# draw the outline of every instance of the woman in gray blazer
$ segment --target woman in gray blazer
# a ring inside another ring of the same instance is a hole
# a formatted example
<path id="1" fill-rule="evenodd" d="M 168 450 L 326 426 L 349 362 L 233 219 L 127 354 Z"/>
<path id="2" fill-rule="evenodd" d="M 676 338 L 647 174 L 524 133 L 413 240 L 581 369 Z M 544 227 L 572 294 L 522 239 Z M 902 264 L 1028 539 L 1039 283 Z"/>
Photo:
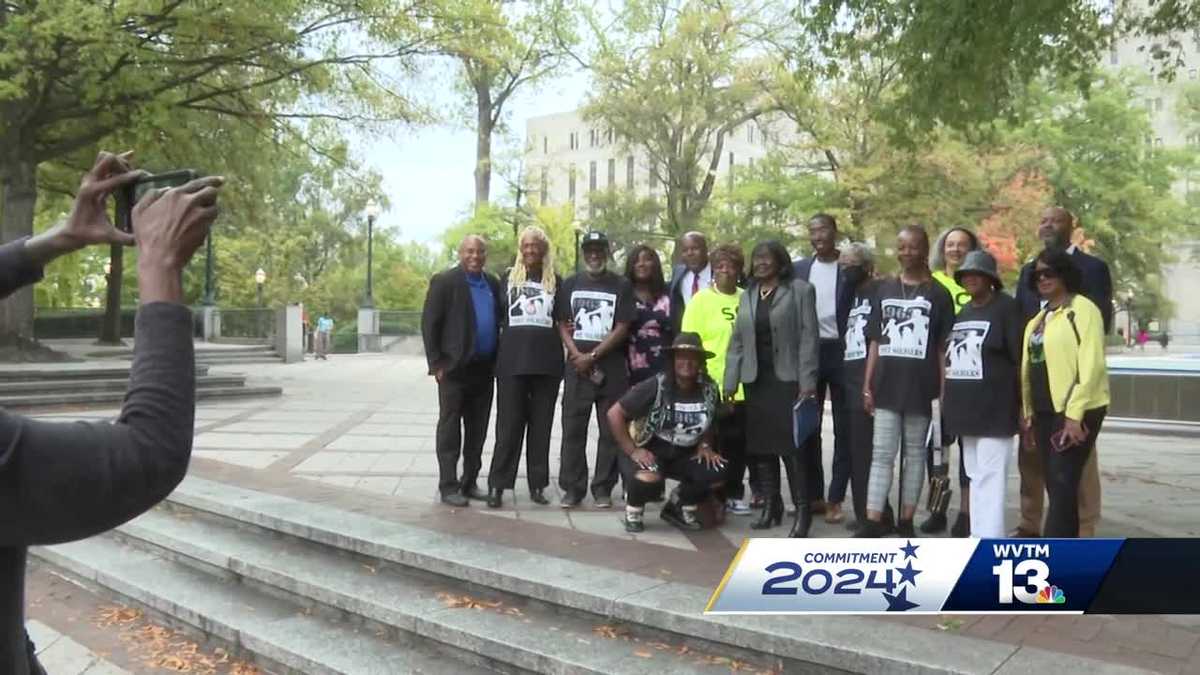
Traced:
<path id="1" fill-rule="evenodd" d="M 741 383 L 745 392 L 748 460 L 759 462 L 760 488 L 767 500 L 760 518 L 751 527 L 755 529 L 766 529 L 781 522 L 784 509 L 780 492 L 779 458 L 784 460 L 796 516 L 788 537 L 806 537 L 812 523 L 805 477 L 806 469 L 793 438 L 793 406 L 798 400 L 815 395 L 818 369 L 818 331 L 814 288 L 808 282 L 794 278 L 790 257 L 782 245 L 774 241 L 766 241 L 755 246 L 751 258 L 751 282 L 740 301 L 734 329 L 728 349 L 724 379 L 724 390 L 730 397 Z"/>

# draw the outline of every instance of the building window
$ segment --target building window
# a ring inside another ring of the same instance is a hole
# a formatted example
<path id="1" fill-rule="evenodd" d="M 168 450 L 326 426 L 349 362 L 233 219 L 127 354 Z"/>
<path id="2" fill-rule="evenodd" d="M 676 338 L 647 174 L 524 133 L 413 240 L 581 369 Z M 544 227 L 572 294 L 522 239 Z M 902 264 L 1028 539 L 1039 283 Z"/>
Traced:
<path id="1" fill-rule="evenodd" d="M 543 139 L 543 154 L 548 154 L 548 136 L 544 136 Z"/>
<path id="2" fill-rule="evenodd" d="M 568 188 L 569 196 L 569 200 L 573 206 L 576 199 L 576 168 L 574 164 L 569 165 L 569 183 Z"/>
<path id="3" fill-rule="evenodd" d="M 1155 148 L 1159 148 L 1163 147 L 1164 142 L 1162 137 L 1156 137 L 1154 141 L 1154 144 Z"/>
<path id="4" fill-rule="evenodd" d="M 1154 110 L 1160 113 L 1163 109 L 1163 98 L 1154 98 Z"/>
<path id="5" fill-rule="evenodd" d="M 656 186 L 657 181 L 656 180 L 655 170 L 653 166 L 650 166 L 648 170 L 648 191 L 651 195 L 655 192 Z"/>
<path id="6" fill-rule="evenodd" d="M 596 191 L 597 187 L 597 164 L 595 160 L 589 162 L 589 194 Z"/>
<path id="7" fill-rule="evenodd" d="M 1119 57 L 1118 53 L 1116 49 L 1110 49 L 1109 55 L 1109 59 L 1110 65 L 1114 65 L 1114 66 L 1119 64 Z"/>
<path id="8" fill-rule="evenodd" d="M 734 184 L 734 178 L 735 160 L 734 153 L 730 151 L 728 161 L 728 181 L 729 189 L 733 190 Z"/>
<path id="9" fill-rule="evenodd" d="M 548 201 L 548 170 L 545 166 L 540 169 L 540 203 L 545 205 Z"/>
<path id="10" fill-rule="evenodd" d="M 611 189 L 615 188 L 616 176 L 616 169 L 615 158 L 610 158 L 608 161 L 608 182 L 607 186 Z"/>
<path id="11" fill-rule="evenodd" d="M 629 155 L 626 160 L 626 186 L 629 191 L 633 191 L 635 186 L 634 185 L 635 180 L 634 177 L 634 166 L 635 164 L 633 155 Z"/>
<path id="12" fill-rule="evenodd" d="M 597 132 L 593 129 L 589 129 L 589 137 L 590 147 L 595 147 L 597 143 Z"/>
<path id="13" fill-rule="evenodd" d="M 570 132 L 569 137 L 569 146 L 570 150 L 574 150 L 578 149 L 578 141 L 577 132 Z"/>
<path id="14" fill-rule="evenodd" d="M 1189 72 L 1189 80 L 1196 80 L 1198 74 L 1197 69 L 1190 69 Z"/>
<path id="15" fill-rule="evenodd" d="M 755 126 L 752 124 L 747 124 L 747 139 L 749 143 L 754 143 L 755 139 Z"/>
<path id="16" fill-rule="evenodd" d="M 748 159 L 748 168 L 753 169 L 755 161 L 753 157 L 752 157 Z"/>
<path id="17" fill-rule="evenodd" d="M 605 135 L 605 139 L 607 144 L 612 144 L 614 137 L 614 133 L 612 128 L 607 128 Z"/>

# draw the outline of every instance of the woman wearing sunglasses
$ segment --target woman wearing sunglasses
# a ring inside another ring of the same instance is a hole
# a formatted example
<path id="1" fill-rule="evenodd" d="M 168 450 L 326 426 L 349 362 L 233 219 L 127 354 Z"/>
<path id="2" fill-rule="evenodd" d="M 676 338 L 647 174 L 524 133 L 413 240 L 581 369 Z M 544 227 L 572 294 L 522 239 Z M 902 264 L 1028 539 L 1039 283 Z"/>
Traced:
<path id="1" fill-rule="evenodd" d="M 1103 319 L 1097 306 L 1081 294 L 1081 273 L 1064 250 L 1048 248 L 1038 255 L 1029 283 L 1045 305 L 1025 328 L 1022 368 L 1023 431 L 1026 435 L 1026 446 L 1042 455 L 1049 505 L 1042 536 L 1075 538 L 1079 534 L 1078 489 L 1083 468 L 1094 446 L 1109 403 L 1109 388 L 1105 360 Z"/>

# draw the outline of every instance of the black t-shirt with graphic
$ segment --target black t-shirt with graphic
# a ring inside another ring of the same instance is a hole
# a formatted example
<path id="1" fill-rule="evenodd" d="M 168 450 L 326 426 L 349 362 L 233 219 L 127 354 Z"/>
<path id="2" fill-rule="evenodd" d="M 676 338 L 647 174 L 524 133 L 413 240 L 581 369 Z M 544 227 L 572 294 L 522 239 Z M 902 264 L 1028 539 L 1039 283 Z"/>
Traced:
<path id="1" fill-rule="evenodd" d="M 1056 413 L 1049 387 L 1049 379 L 1044 347 L 1045 313 L 1042 318 L 1031 333 L 1027 357 L 1030 364 L 1029 372 L 1032 410 L 1037 413 Z"/>
<path id="2" fill-rule="evenodd" d="M 970 303 L 963 306 L 956 318 L 946 346 L 946 388 L 943 409 L 944 433 L 954 436 L 1005 437 L 1015 435 L 1019 427 L 1019 373 L 1022 335 L 1022 325 L 1019 306 L 1013 297 L 997 292 L 986 306 L 978 307 Z"/>
<path id="3" fill-rule="evenodd" d="M 872 389 L 876 408 L 925 415 L 930 415 L 930 402 L 940 394 L 938 352 L 948 335 L 954 322 L 954 305 L 949 294 L 941 284 L 932 279 L 917 286 L 904 285 L 897 277 L 879 282 L 868 328 L 868 339 L 878 343 L 879 358 L 875 369 Z"/>
<path id="4" fill-rule="evenodd" d="M 519 285 L 512 285 L 506 274 L 501 284 L 506 304 L 499 343 L 496 371 L 497 376 L 528 375 L 562 375 L 564 362 L 562 345 L 554 320 L 555 295 L 547 293 L 541 282 L 541 275 L 532 275 Z M 562 285 L 561 279 L 556 276 L 556 289 Z"/>
<path id="5" fill-rule="evenodd" d="M 676 391 L 659 429 L 655 434 L 655 439 L 673 446 L 689 448 L 697 446 L 712 422 L 706 410 L 702 390 L 698 385 L 690 395 L 684 395 Z M 620 405 L 630 419 L 643 418 L 651 412 L 658 393 L 658 377 L 653 377 L 636 385 L 618 400 Z"/>
<path id="6" fill-rule="evenodd" d="M 846 403 L 849 408 L 855 410 L 863 410 L 863 390 L 868 350 L 868 326 L 875 301 L 876 283 L 869 280 L 857 290 L 850 309 L 844 341 L 844 375 Z"/>
<path id="7" fill-rule="evenodd" d="M 636 306 L 632 285 L 627 279 L 609 271 L 605 272 L 595 279 L 584 272 L 568 277 L 559 288 L 554 307 L 555 320 L 573 322 L 573 339 L 579 351 L 587 353 L 598 346 L 618 322 L 632 322 L 636 317 Z M 609 379 L 605 387 L 610 388 L 628 380 L 625 343 L 617 346 L 602 357 L 598 365 Z"/>

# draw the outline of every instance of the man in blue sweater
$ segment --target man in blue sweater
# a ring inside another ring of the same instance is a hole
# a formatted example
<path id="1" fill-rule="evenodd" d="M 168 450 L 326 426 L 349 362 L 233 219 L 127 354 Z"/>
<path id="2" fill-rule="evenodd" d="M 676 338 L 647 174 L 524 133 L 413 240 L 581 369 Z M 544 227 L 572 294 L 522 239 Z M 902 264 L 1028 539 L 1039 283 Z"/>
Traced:
<path id="1" fill-rule="evenodd" d="M 1083 294 L 1097 306 L 1102 316 L 1106 335 L 1111 331 L 1113 310 L 1111 274 L 1105 262 L 1084 252 L 1070 240 L 1076 225 L 1075 215 L 1063 207 L 1052 207 L 1044 211 L 1038 226 L 1038 235 L 1047 247 L 1066 249 L 1081 273 Z M 1017 537 L 1035 537 L 1040 535 L 1043 513 L 1045 486 L 1040 455 L 1022 446 L 1019 452 L 1018 463 L 1020 472 L 1021 518 L 1020 526 L 1010 534 Z M 1084 468 L 1079 491 L 1079 536 L 1094 537 L 1101 510 L 1101 492 L 1097 456 L 1098 452 L 1092 452 Z M 1029 261 L 1021 270 L 1016 297 L 1026 322 L 1035 316 L 1041 308 L 1041 301 L 1037 294 L 1029 290 L 1028 277 L 1032 274 L 1034 263 Z"/>

